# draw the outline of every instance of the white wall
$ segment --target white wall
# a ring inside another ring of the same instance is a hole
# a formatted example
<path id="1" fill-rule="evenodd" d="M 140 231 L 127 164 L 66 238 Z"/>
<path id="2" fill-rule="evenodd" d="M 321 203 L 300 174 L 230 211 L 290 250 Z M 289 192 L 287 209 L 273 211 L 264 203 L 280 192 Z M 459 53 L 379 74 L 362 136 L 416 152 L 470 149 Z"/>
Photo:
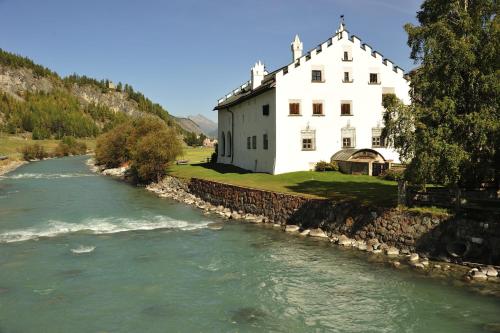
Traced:
<path id="1" fill-rule="evenodd" d="M 231 113 L 226 109 L 218 111 L 218 132 L 219 152 L 218 163 L 233 164 L 247 170 L 259 172 L 274 173 L 274 159 L 276 150 L 275 119 L 276 112 L 275 101 L 275 90 L 273 89 L 228 109 L 234 113 L 234 126 L 231 125 L 232 118 Z M 226 151 L 229 147 L 227 140 L 227 135 L 228 131 L 232 131 L 233 141 L 233 155 L 229 157 L 227 152 L 222 157 L 222 132 L 226 137 Z M 247 149 L 247 137 L 257 136 L 257 149 Z M 270 112 L 269 116 L 262 115 L 262 105 L 269 104 L 270 108 Z M 267 150 L 263 150 L 263 134 L 267 133 L 269 145 Z"/>
<path id="2" fill-rule="evenodd" d="M 367 46 L 363 50 L 358 39 L 349 40 L 346 31 L 341 39 L 334 37 L 331 45 L 323 44 L 321 53 L 311 52 L 311 59 L 307 61 L 305 55 L 300 58 L 301 65 L 297 68 L 293 64 L 288 67 L 288 73 L 278 72 L 276 79 L 276 121 L 277 125 L 276 134 L 276 165 L 274 173 L 280 173 L 311 169 L 315 163 L 321 160 L 329 161 L 332 155 L 342 148 L 341 129 L 349 122 L 356 130 L 356 148 L 372 148 L 372 127 L 383 126 L 382 88 L 393 88 L 396 95 L 406 103 L 411 102 L 408 95 L 409 84 L 403 77 L 403 71 L 394 72 L 391 63 L 383 64 L 381 55 L 372 56 L 371 49 Z M 316 129 L 316 151 L 302 151 L 301 132 L 309 124 L 310 129 Z M 301 100 L 301 116 L 289 116 L 289 103 L 290 99 Z M 352 100 L 352 116 L 340 116 L 340 105 L 343 100 Z M 323 68 L 324 83 L 311 83 L 311 70 Z M 323 116 L 312 116 L 312 103 L 317 100 L 323 101 Z M 395 162 L 399 162 L 398 155 L 391 149 L 385 148 L 377 149 L 387 159 L 391 159 Z M 369 85 L 369 72 L 378 72 L 381 85 Z M 342 83 L 344 72 L 351 70 L 353 83 Z M 345 49 L 351 51 L 353 62 L 341 61 Z"/>

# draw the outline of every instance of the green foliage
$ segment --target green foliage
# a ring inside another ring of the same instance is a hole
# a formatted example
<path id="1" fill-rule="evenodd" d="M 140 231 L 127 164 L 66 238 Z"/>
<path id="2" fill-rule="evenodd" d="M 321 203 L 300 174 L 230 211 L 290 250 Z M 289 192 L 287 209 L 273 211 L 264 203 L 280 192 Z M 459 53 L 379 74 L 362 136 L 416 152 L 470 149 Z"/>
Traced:
<path id="1" fill-rule="evenodd" d="M 52 77 L 59 78 L 59 76 L 54 72 L 43 66 L 36 64 L 31 60 L 29 58 L 20 56 L 3 50 L 0 47 L 0 65 L 4 65 L 4 66 L 16 69 L 17 68 L 27 68 L 32 70 L 34 74 L 43 77 Z"/>
<path id="2" fill-rule="evenodd" d="M 408 43 L 411 48 L 411 58 L 421 64 L 412 77 L 412 89 L 414 128 L 413 143 L 409 142 L 413 157 L 408 167 L 406 176 L 412 181 L 420 184 L 431 183 L 447 185 L 478 186 L 493 179 L 493 170 L 499 166 L 500 128 L 500 54 L 499 49 L 500 37 L 499 4 L 493 0 L 474 1 L 470 0 L 444 1 L 438 0 L 425 0 L 417 16 L 419 22 L 418 26 L 408 24 L 404 27 L 408 33 Z"/>
<path id="3" fill-rule="evenodd" d="M 169 127 L 162 121 L 155 117 L 144 117 L 127 121 L 98 137 L 96 148 L 96 160 L 98 164 L 104 165 L 108 168 L 114 168 L 130 162 L 132 173 L 139 182 L 144 182 L 155 181 L 165 174 L 167 165 L 182 153 L 182 146 L 177 133 L 173 128 Z"/>
<path id="4" fill-rule="evenodd" d="M 187 145 L 194 147 L 203 145 L 203 141 L 207 138 L 203 133 L 199 135 L 194 134 L 196 133 L 190 132 L 185 135 L 184 136 L 184 140 Z"/>
<path id="5" fill-rule="evenodd" d="M 152 181 L 159 181 L 166 174 L 166 170 L 169 163 L 175 160 L 176 157 L 182 154 L 182 147 L 175 130 L 166 126 L 158 131 L 154 131 L 149 133 L 138 141 L 133 152 L 131 167 L 132 174 L 136 176 L 137 180 L 142 183 L 146 183 Z"/>
<path id="6" fill-rule="evenodd" d="M 402 168 L 391 168 L 393 169 L 388 169 L 383 172 L 379 177 L 382 179 L 392 181 L 396 181 L 404 178 L 404 169 Z"/>
<path id="7" fill-rule="evenodd" d="M 329 162 L 324 161 L 320 161 L 316 163 L 315 167 L 315 171 L 323 172 L 326 171 L 337 171 L 340 169 L 335 161 Z"/>
<path id="8" fill-rule="evenodd" d="M 54 154 L 55 156 L 60 157 L 74 155 L 81 155 L 86 154 L 87 148 L 86 144 L 75 139 L 74 137 L 69 136 L 67 137 L 63 137 L 61 141 L 55 149 Z"/>
<path id="9" fill-rule="evenodd" d="M 24 146 L 21 150 L 22 155 L 24 160 L 28 161 L 32 160 L 43 159 L 49 156 L 47 152 L 45 151 L 44 147 L 38 144 L 33 144 L 35 145 L 28 145 Z"/>
<path id="10" fill-rule="evenodd" d="M 218 144 L 216 143 L 214 147 L 214 151 L 210 157 L 210 162 L 211 164 L 215 164 L 217 163 L 218 151 Z"/>

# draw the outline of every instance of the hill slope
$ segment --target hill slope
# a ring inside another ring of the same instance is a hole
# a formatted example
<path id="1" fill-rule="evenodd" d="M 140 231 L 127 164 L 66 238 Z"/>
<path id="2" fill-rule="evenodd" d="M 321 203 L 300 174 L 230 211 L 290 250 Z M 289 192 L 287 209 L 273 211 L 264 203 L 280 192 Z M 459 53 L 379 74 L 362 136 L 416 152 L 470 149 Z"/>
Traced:
<path id="1" fill-rule="evenodd" d="M 189 116 L 188 119 L 189 119 L 195 123 L 201 129 L 204 134 L 210 137 L 216 137 L 217 133 L 218 125 L 213 121 L 200 114 L 199 114 L 195 116 Z"/>
<path id="2" fill-rule="evenodd" d="M 0 127 L 11 133 L 26 132 L 33 132 L 33 136 L 40 139 L 52 137 L 59 138 L 66 135 L 85 137 L 94 136 L 126 118 L 132 116 L 155 116 L 162 119 L 171 126 L 180 127 L 159 104 L 154 103 L 141 93 L 137 92 L 129 85 L 124 86 L 120 83 L 114 88 L 107 79 L 99 81 L 85 76 L 72 75 L 62 79 L 58 74 L 26 58 L 4 51 L 0 48 Z"/>

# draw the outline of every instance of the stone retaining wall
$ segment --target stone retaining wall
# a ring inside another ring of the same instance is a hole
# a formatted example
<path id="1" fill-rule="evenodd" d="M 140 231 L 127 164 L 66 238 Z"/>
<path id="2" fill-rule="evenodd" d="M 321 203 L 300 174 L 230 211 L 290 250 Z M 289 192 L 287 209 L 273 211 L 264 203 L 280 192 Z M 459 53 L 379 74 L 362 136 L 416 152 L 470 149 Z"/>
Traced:
<path id="1" fill-rule="evenodd" d="M 188 185 L 190 193 L 214 205 L 221 205 L 235 211 L 264 216 L 274 223 L 299 225 L 303 228 L 321 228 L 329 234 L 344 235 L 359 240 L 376 239 L 391 246 L 397 247 L 404 253 L 419 251 L 435 257 L 441 257 L 457 254 L 457 260 L 473 261 L 489 264 L 500 264 L 500 220 L 479 221 L 449 216 L 439 216 L 426 213 L 419 213 L 402 210 L 375 208 L 361 205 L 355 202 L 338 202 L 329 200 L 315 199 L 242 187 L 199 179 L 192 179 Z"/>

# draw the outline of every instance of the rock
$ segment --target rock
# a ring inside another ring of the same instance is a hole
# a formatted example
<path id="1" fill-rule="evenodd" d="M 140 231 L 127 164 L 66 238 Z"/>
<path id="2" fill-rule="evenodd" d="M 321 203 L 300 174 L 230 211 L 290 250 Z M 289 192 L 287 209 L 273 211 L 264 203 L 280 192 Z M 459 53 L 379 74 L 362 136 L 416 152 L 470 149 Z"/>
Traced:
<path id="1" fill-rule="evenodd" d="M 437 264 L 436 263 L 433 267 L 436 269 L 441 269 L 442 268 L 441 265 Z"/>
<path id="2" fill-rule="evenodd" d="M 498 271 L 493 267 L 491 266 L 481 267 L 481 272 L 482 272 L 488 276 L 489 277 L 497 277 L 498 275 Z"/>
<path id="3" fill-rule="evenodd" d="M 338 244 L 342 246 L 351 246 L 352 244 L 352 240 L 347 237 L 348 236 L 342 235 L 341 235 L 338 240 Z"/>
<path id="4" fill-rule="evenodd" d="M 223 212 L 223 216 L 227 218 L 230 218 L 231 216 L 231 212 Z"/>
<path id="5" fill-rule="evenodd" d="M 411 262 L 415 262 L 419 260 L 419 255 L 417 253 L 414 253 L 410 254 L 410 255 L 408 259 Z"/>
<path id="6" fill-rule="evenodd" d="M 223 229 L 223 223 L 213 222 L 208 224 L 207 223 L 207 228 L 211 230 L 219 230 Z"/>
<path id="7" fill-rule="evenodd" d="M 414 263 L 416 264 L 412 264 L 412 268 L 413 267 L 417 269 L 421 269 L 424 270 L 425 268 L 425 266 L 423 264 L 419 263 Z"/>
<path id="8" fill-rule="evenodd" d="M 377 254 L 383 253 L 382 252 L 382 250 L 380 249 L 374 249 L 372 252 L 372 253 Z"/>
<path id="9" fill-rule="evenodd" d="M 393 261 L 392 264 L 393 267 L 398 268 L 400 267 L 401 263 L 398 261 Z"/>
<path id="10" fill-rule="evenodd" d="M 307 229 L 303 231 L 299 234 L 303 236 L 307 236 L 309 235 L 311 230 L 309 229 Z"/>
<path id="11" fill-rule="evenodd" d="M 385 251 L 385 253 L 389 256 L 395 256 L 399 255 L 399 250 L 397 248 L 393 247 L 388 247 Z"/>
<path id="12" fill-rule="evenodd" d="M 315 229 L 310 230 L 309 236 L 313 237 L 324 238 L 328 238 L 327 234 L 321 229 L 319 228 Z"/>
<path id="13" fill-rule="evenodd" d="M 232 212 L 230 215 L 230 218 L 236 220 L 241 219 L 241 215 L 240 214 L 236 212 Z"/>
<path id="14" fill-rule="evenodd" d="M 288 232 L 298 232 L 300 228 L 299 226 L 295 225 L 288 225 L 285 227 L 285 231 Z"/>
<path id="15" fill-rule="evenodd" d="M 357 247 L 359 250 L 363 251 L 367 251 L 368 248 L 365 242 L 358 242 Z"/>
<path id="16" fill-rule="evenodd" d="M 429 263 L 428 259 L 423 259 L 420 263 L 426 267 L 430 266 L 429 265 Z"/>
<path id="17" fill-rule="evenodd" d="M 273 223 L 272 227 L 273 226 L 275 228 L 281 228 L 281 225 L 276 223 Z"/>
<path id="18" fill-rule="evenodd" d="M 485 273 L 478 270 L 476 271 L 471 271 L 471 274 L 470 274 L 473 279 L 474 280 L 478 280 L 483 281 L 487 279 L 487 275 Z"/>

